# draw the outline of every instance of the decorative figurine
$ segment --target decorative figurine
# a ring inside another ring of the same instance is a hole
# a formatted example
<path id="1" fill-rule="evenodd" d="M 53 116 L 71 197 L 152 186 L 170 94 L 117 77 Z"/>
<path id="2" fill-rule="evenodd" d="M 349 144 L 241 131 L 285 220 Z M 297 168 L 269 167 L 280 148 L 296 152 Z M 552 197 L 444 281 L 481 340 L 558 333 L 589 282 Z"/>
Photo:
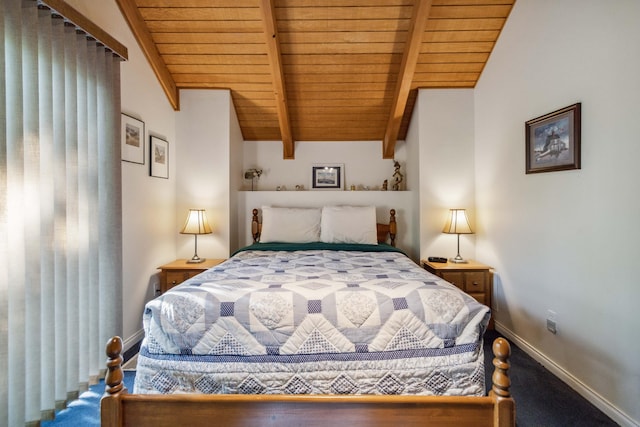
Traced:
<path id="1" fill-rule="evenodd" d="M 394 161 L 394 166 L 395 170 L 393 176 L 395 178 L 395 182 L 393 185 L 393 189 L 394 191 L 398 191 L 402 189 L 401 187 L 403 180 L 403 175 L 400 171 L 400 167 L 401 167 L 400 163 L 396 161 Z"/>
<path id="2" fill-rule="evenodd" d="M 383 182 L 382 187 L 382 191 L 387 191 L 388 189 L 388 181 L 386 178 Z"/>
<path id="3" fill-rule="evenodd" d="M 251 191 L 254 191 L 254 183 L 256 179 L 259 179 L 263 172 L 263 170 L 261 169 L 253 168 L 255 169 L 250 169 L 245 172 L 244 174 L 244 178 L 247 179 L 251 179 Z"/>

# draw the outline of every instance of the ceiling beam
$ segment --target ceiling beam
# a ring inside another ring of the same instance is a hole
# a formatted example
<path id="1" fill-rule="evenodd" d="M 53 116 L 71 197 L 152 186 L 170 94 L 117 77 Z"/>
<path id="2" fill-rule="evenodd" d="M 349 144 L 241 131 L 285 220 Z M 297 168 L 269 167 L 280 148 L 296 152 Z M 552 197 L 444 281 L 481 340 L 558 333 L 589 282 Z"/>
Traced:
<path id="1" fill-rule="evenodd" d="M 281 56 L 273 0 L 261 0 L 261 11 L 263 16 L 265 35 L 270 66 L 273 78 L 274 92 L 279 124 L 283 145 L 283 159 L 294 159 L 294 144 L 289 116 Z"/>
<path id="2" fill-rule="evenodd" d="M 406 106 L 411 86 L 419 55 L 423 37 L 431 8 L 432 0 L 415 0 L 412 17 L 408 31 L 408 36 L 394 93 L 393 100 L 383 142 L 383 158 L 388 159 L 394 159 L 395 144 L 396 144 L 403 116 Z"/>
<path id="3" fill-rule="evenodd" d="M 153 70 L 174 110 L 179 110 L 179 93 L 174 80 L 160 55 L 149 31 L 135 3 L 135 0 L 116 0 L 118 5 L 137 41 Z"/>

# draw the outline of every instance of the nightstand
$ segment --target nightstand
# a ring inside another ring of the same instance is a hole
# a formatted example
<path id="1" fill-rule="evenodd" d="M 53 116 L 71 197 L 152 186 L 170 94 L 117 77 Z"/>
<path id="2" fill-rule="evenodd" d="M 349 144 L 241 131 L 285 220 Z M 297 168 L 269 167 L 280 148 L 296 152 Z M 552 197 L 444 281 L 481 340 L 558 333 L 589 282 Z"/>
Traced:
<path id="1" fill-rule="evenodd" d="M 493 272 L 492 268 L 486 265 L 470 260 L 466 263 L 451 263 L 453 262 L 442 263 L 430 262 L 426 260 L 422 260 L 423 267 L 428 271 L 453 284 L 480 302 L 491 308 L 492 302 Z M 489 329 L 493 329 L 493 315 L 489 325 Z"/>
<path id="2" fill-rule="evenodd" d="M 157 268 L 161 270 L 160 279 L 160 289 L 162 293 L 190 278 L 200 273 L 225 261 L 225 259 L 207 259 L 203 262 L 199 263 L 188 263 L 186 259 L 179 259 L 159 267 Z"/>

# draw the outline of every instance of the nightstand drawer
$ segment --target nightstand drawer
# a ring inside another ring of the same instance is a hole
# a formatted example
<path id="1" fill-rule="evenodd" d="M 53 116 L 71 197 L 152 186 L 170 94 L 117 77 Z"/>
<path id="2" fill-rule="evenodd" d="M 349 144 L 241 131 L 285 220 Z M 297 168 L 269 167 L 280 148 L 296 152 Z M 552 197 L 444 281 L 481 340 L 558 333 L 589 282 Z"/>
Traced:
<path id="1" fill-rule="evenodd" d="M 166 282 L 169 288 L 175 286 L 192 277 L 199 273 L 198 271 L 194 272 L 192 271 L 168 271 L 166 274 Z"/>
<path id="2" fill-rule="evenodd" d="M 485 292 L 486 284 L 486 276 L 487 276 L 485 272 L 465 272 L 464 289 L 465 292 L 470 293 Z"/>
<path id="3" fill-rule="evenodd" d="M 190 263 L 185 259 L 180 259 L 159 267 L 161 271 L 160 278 L 160 291 L 163 293 L 175 286 L 194 276 L 203 272 L 210 268 L 219 264 L 226 260 L 222 259 L 208 259 L 200 263 Z"/>
<path id="4" fill-rule="evenodd" d="M 467 293 L 477 301 L 485 305 L 490 306 L 490 304 L 488 300 L 488 294 L 484 293 L 473 293 L 469 292 Z"/>
<path id="5" fill-rule="evenodd" d="M 463 272 L 449 272 L 443 271 L 438 273 L 438 275 L 447 281 L 453 284 L 462 290 L 464 290 L 465 280 Z"/>

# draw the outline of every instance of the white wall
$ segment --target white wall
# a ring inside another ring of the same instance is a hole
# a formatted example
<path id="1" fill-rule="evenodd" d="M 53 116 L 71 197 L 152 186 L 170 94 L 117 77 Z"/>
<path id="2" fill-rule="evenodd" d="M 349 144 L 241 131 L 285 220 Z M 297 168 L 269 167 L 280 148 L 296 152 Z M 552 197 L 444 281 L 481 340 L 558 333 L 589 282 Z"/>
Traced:
<path id="1" fill-rule="evenodd" d="M 230 187 L 231 153 L 231 96 L 229 90 L 182 90 L 180 94 L 181 98 L 181 109 L 177 114 L 177 136 L 179 143 L 177 165 L 177 193 L 175 233 L 178 258 L 190 258 L 194 255 L 195 236 L 179 234 L 190 208 L 205 209 L 213 230 L 213 234 L 198 236 L 198 255 L 202 258 L 225 258 L 229 256 L 232 230 L 229 225 L 231 216 L 230 201 L 234 192 Z"/>
<path id="2" fill-rule="evenodd" d="M 473 91 L 469 89 L 451 89 L 449 90 L 420 90 L 416 105 L 417 111 L 412 120 L 412 126 L 419 126 L 420 192 L 420 222 L 421 232 L 420 253 L 422 259 L 432 256 L 455 257 L 457 253 L 457 236 L 442 233 L 450 208 L 466 208 L 472 230 L 476 231 L 475 220 L 475 205 L 474 130 Z M 460 253 L 463 258 L 476 259 L 480 262 L 486 263 L 482 253 L 475 254 L 475 235 L 460 235 Z"/>
<path id="3" fill-rule="evenodd" d="M 230 121 L 230 149 L 229 172 L 229 186 L 230 190 L 229 197 L 229 204 L 230 216 L 229 229 L 235 231 L 230 233 L 230 250 L 232 251 L 245 244 L 240 244 L 239 224 L 241 220 L 237 214 L 239 211 L 237 194 L 244 184 L 243 173 L 243 160 L 244 147 L 242 133 L 234 106 L 230 97 L 228 106 Z"/>
<path id="4" fill-rule="evenodd" d="M 412 199 L 411 182 L 417 182 L 418 170 L 417 157 L 407 157 L 407 153 L 410 149 L 404 141 L 397 141 L 395 153 L 395 158 L 401 165 L 401 171 L 404 176 L 404 186 L 408 191 L 391 191 L 393 183 L 394 163 L 392 159 L 382 159 L 382 141 L 334 142 L 296 142 L 295 159 L 283 160 L 282 141 L 244 141 L 244 157 L 242 173 L 249 168 L 263 168 L 263 174 L 257 182 L 256 191 L 242 191 L 238 193 L 239 245 L 250 244 L 250 230 L 251 210 L 264 205 L 302 207 L 344 204 L 363 205 L 374 205 L 378 207 L 378 222 L 388 222 L 390 208 L 396 209 L 399 231 L 397 246 L 404 250 L 413 259 L 417 260 L 418 254 L 413 240 L 418 232 L 418 224 L 414 222 L 415 206 Z M 344 165 L 345 191 L 311 190 L 311 172 L 312 164 L 339 163 Z M 352 184 L 359 188 L 366 185 L 372 190 L 376 188 L 381 189 L 384 179 L 388 180 L 388 191 L 349 191 Z M 251 181 L 245 179 L 243 189 L 251 189 Z M 304 185 L 305 191 L 295 191 L 295 185 Z M 273 191 L 278 186 L 286 186 L 287 191 Z"/>
<path id="5" fill-rule="evenodd" d="M 640 2 L 633 0 L 604 1 L 590 0 L 518 0 L 475 90 L 477 237 L 477 254 L 496 269 L 497 325 L 624 426 L 640 424 L 640 348 L 639 283 L 635 268 L 640 257 L 640 199 L 637 186 L 640 181 L 639 107 L 640 76 Z M 582 102 L 582 170 L 525 175 L 524 122 L 576 102 Z M 548 309 L 557 313 L 558 332 L 555 336 L 545 329 Z"/>
<path id="6" fill-rule="evenodd" d="M 411 192 L 410 204 L 411 208 L 407 216 L 407 221 L 411 224 L 413 228 L 408 239 L 408 243 L 411 248 L 411 256 L 416 262 L 420 262 L 421 253 L 420 249 L 421 235 L 421 230 L 420 189 L 421 172 L 420 167 L 420 143 L 421 131 L 419 115 L 420 115 L 420 103 L 416 101 L 405 139 L 405 157 L 409 159 L 408 166 L 412 169 L 412 173 L 408 174 L 407 179 L 407 188 L 414 189 Z"/>
<path id="7" fill-rule="evenodd" d="M 263 169 L 263 174 L 257 181 L 256 190 L 276 190 L 276 187 L 284 185 L 288 191 L 294 190 L 296 185 L 303 185 L 306 190 L 311 189 L 311 169 L 313 164 L 345 164 L 344 176 L 345 184 L 343 188 L 349 190 L 351 185 L 360 186 L 367 186 L 371 189 L 381 189 L 384 180 L 388 179 L 388 190 L 392 189 L 394 169 L 394 159 L 382 159 L 382 141 L 330 142 L 297 142 L 295 146 L 295 159 L 283 159 L 282 141 L 244 141 L 244 161 L 245 169 L 254 168 Z M 405 176 L 405 184 L 409 174 L 416 174 L 417 170 L 406 163 L 405 146 L 402 140 L 396 145 L 395 158 L 401 165 L 401 171 Z M 244 180 L 243 189 L 251 190 L 251 180 Z"/>
<path id="8" fill-rule="evenodd" d="M 170 161 L 175 158 L 175 114 L 124 19 L 114 0 L 102 1 L 66 0 L 68 4 L 90 19 L 128 48 L 129 59 L 121 64 L 121 83 L 122 111 L 143 121 L 146 128 L 145 165 L 122 162 L 123 238 L 123 336 L 126 349 L 142 338 L 142 316 L 145 303 L 153 297 L 157 281 L 157 266 L 175 259 L 175 162 Z M 168 180 L 149 177 L 149 133 L 169 141 L 170 172 Z"/>

